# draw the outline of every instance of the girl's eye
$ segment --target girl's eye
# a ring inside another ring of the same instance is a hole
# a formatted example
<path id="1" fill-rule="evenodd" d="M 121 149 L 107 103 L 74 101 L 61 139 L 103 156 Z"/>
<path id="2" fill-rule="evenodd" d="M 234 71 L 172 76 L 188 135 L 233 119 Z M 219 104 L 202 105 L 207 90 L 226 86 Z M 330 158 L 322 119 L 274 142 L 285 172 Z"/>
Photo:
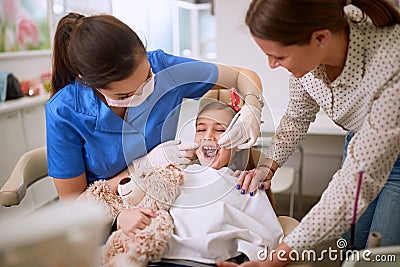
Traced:
<path id="1" fill-rule="evenodd" d="M 221 133 L 225 132 L 225 129 L 217 129 L 214 131 Z"/>
<path id="2" fill-rule="evenodd" d="M 204 132 L 206 130 L 204 129 L 196 129 L 196 132 Z"/>

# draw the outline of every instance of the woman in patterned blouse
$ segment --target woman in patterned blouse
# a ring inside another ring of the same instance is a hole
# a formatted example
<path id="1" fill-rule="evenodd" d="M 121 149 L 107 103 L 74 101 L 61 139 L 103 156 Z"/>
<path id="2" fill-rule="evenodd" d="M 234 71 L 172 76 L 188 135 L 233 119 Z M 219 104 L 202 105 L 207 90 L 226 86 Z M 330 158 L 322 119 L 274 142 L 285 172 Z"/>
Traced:
<path id="1" fill-rule="evenodd" d="M 275 253 L 265 261 L 259 261 L 244 263 L 253 266 L 283 266 L 293 259 L 289 253 L 314 248 L 323 242 L 340 238 L 343 233 L 349 230 L 352 219 L 360 165 L 364 165 L 364 172 L 358 204 L 355 244 L 356 249 L 364 249 L 370 232 L 375 231 L 382 233 L 382 245 L 400 245 L 400 157 L 400 15 L 398 10 L 385 0 L 253 0 L 247 12 L 246 22 L 255 41 L 267 56 L 270 68 L 283 67 L 291 72 L 289 105 L 277 129 L 264 165 L 269 166 L 268 180 L 278 168 L 283 164 L 305 137 L 310 123 L 314 121 L 318 111 L 322 108 L 335 123 L 347 131 L 344 159 L 341 168 L 336 172 L 320 200 L 274 251 L 281 250 L 281 254 Z M 261 181 L 265 179 L 256 173 L 250 179 Z M 265 188 L 270 187 L 270 181 L 263 182 Z M 219 263 L 219 266 L 228 266 L 232 263 Z M 351 3 L 352 7 L 343 8 Z"/>

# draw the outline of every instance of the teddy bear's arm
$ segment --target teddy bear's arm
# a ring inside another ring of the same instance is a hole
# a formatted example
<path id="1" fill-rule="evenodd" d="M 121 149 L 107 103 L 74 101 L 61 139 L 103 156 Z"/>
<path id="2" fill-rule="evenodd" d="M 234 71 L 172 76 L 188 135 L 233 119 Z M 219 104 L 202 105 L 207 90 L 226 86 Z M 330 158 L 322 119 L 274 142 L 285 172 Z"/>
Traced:
<path id="1" fill-rule="evenodd" d="M 109 186 L 106 181 L 100 180 L 102 181 L 95 181 L 87 190 L 87 197 L 89 201 L 96 204 L 103 208 L 111 220 L 124 208 L 124 203 L 121 197 L 114 193 Z"/>

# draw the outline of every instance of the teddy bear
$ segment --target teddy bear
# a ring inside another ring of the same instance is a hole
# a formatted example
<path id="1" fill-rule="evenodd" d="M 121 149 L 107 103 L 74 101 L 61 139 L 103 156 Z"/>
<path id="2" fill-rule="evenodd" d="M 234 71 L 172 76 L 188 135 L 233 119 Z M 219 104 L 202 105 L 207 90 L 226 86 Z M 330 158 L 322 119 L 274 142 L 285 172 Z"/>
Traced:
<path id="1" fill-rule="evenodd" d="M 118 188 L 118 195 L 111 190 L 106 181 L 96 181 L 88 188 L 87 193 L 88 199 L 96 204 L 101 206 L 108 214 L 113 219 L 122 209 L 137 208 L 147 208 L 152 209 L 157 216 L 151 219 L 151 224 L 144 229 L 136 232 L 134 236 L 128 236 L 120 229 L 112 233 L 108 238 L 104 246 L 102 246 L 100 256 L 101 265 L 109 267 L 114 266 L 146 266 L 150 262 L 155 262 L 160 261 L 163 253 L 167 248 L 168 244 L 173 232 L 173 220 L 169 213 L 169 209 L 179 194 L 179 186 L 183 184 L 184 177 L 180 169 L 173 164 L 169 164 L 164 168 L 154 168 L 137 171 L 128 177 L 121 179 Z"/>

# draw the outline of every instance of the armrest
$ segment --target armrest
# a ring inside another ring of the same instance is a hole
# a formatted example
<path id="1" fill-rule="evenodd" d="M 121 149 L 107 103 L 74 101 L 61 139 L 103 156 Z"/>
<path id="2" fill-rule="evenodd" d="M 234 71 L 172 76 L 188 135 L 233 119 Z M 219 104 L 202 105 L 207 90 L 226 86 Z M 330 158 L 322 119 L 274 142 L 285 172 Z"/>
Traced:
<path id="1" fill-rule="evenodd" d="M 287 236 L 299 223 L 300 222 L 291 217 L 287 216 L 278 216 L 278 219 L 283 229 L 284 235 L 285 236 Z"/>
<path id="2" fill-rule="evenodd" d="M 38 180 L 47 176 L 48 172 L 47 165 L 47 153 L 46 146 L 30 151 L 24 154 L 19 160 L 13 170 L 10 176 L 6 182 L 0 190 L 0 205 L 7 207 L 14 205 L 18 205 L 25 196 L 26 190 L 29 186 Z"/>

